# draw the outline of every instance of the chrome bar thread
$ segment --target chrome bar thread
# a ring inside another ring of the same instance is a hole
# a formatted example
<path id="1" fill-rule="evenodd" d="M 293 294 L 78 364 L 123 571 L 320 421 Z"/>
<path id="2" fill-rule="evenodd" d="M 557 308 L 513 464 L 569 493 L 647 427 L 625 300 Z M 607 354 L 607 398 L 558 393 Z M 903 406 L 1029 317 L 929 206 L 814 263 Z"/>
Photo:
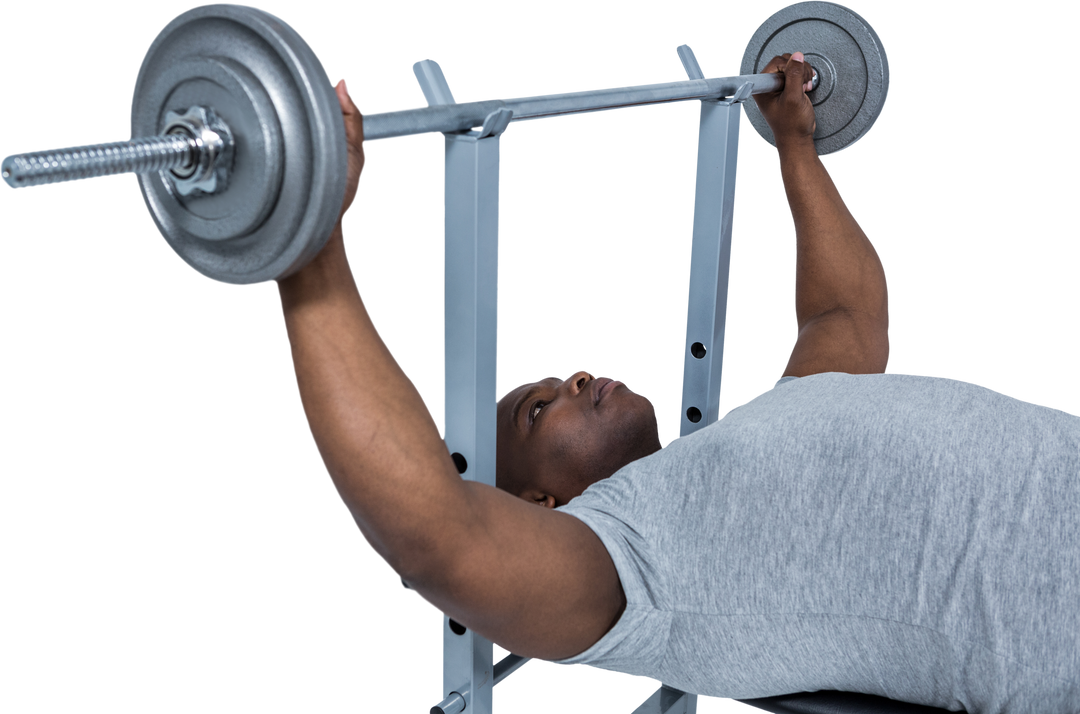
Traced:
<path id="1" fill-rule="evenodd" d="M 5 186 L 14 191 L 20 191 L 72 184 L 83 184 L 98 180 L 185 168 L 198 158 L 198 147 L 192 138 L 175 134 L 164 136 L 152 136 L 137 139 L 123 138 L 14 152 L 5 156 L 0 164 L 0 176 Z"/>

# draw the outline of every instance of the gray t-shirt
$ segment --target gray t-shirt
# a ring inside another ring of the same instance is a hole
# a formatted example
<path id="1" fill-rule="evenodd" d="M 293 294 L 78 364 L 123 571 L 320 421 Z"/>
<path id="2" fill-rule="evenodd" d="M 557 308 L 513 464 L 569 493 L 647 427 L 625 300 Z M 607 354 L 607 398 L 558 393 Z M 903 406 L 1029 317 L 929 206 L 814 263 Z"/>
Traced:
<path id="1" fill-rule="evenodd" d="M 627 600 L 626 610 L 612 630 L 587 651 L 565 661 L 653 677 L 687 691 L 720 697 L 753 698 L 801 691 L 850 690 L 967 712 L 1080 712 L 1080 417 L 1026 403 L 968 383 L 923 376 L 825 374 L 780 381 L 776 387 L 710 426 L 618 471 L 560 509 L 584 521 L 601 539 L 616 565 Z"/>

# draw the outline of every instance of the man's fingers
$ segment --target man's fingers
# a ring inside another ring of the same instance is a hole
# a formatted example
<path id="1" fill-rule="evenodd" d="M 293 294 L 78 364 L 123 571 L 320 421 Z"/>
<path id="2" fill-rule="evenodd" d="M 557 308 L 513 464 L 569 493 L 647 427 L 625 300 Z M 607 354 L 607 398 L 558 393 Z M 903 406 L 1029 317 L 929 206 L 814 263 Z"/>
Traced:
<path id="1" fill-rule="evenodd" d="M 794 52 L 790 57 L 784 68 L 785 80 L 784 93 L 792 95 L 801 95 L 808 91 L 809 82 L 812 78 L 812 71 L 801 52 Z"/>
<path id="2" fill-rule="evenodd" d="M 345 120 L 346 131 L 348 140 L 352 142 L 362 143 L 363 139 L 363 121 L 361 113 L 354 103 L 349 94 L 344 80 L 341 80 L 335 87 L 335 91 L 339 100 Z"/>

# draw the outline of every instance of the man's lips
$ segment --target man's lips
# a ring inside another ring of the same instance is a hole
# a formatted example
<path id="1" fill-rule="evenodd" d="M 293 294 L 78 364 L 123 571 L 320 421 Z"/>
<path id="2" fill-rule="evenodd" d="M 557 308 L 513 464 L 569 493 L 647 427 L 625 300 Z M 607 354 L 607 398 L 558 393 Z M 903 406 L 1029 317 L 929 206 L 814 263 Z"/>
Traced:
<path id="1" fill-rule="evenodd" d="M 623 383 L 620 379 L 611 379 L 604 377 L 604 382 L 596 392 L 596 403 L 599 404 L 600 400 L 604 399 L 605 394 L 606 394 Z"/>

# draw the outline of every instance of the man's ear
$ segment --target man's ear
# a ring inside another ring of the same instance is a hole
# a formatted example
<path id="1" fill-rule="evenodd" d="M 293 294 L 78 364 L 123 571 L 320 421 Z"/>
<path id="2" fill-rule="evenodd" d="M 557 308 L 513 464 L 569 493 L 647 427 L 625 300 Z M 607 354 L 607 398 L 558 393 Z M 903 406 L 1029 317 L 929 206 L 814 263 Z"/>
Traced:
<path id="1" fill-rule="evenodd" d="M 551 509 L 555 508 L 556 504 L 554 496 L 537 491 L 528 491 L 520 495 L 522 498 L 532 503 Z"/>

